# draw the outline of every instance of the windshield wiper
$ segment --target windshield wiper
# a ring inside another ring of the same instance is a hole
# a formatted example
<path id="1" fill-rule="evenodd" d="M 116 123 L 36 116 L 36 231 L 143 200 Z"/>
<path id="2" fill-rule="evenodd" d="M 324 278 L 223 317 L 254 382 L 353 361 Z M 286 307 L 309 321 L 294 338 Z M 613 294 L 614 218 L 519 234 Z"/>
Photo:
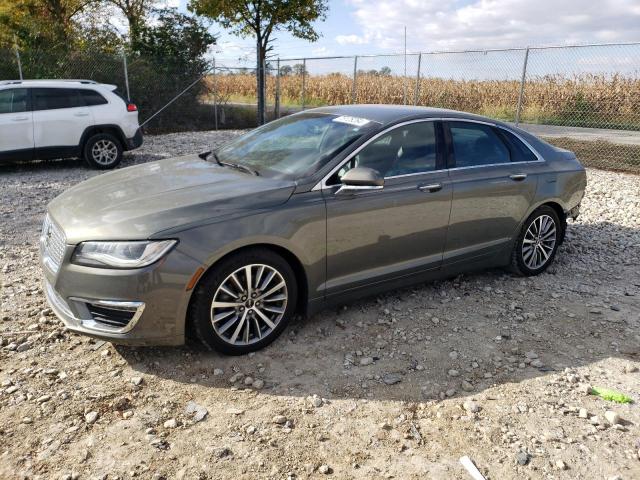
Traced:
<path id="1" fill-rule="evenodd" d="M 255 176 L 259 176 L 259 172 L 256 170 L 249 167 L 245 165 L 239 164 L 238 163 L 222 162 L 218 161 L 220 165 L 222 165 L 237 169 L 251 174 Z"/>
<path id="2" fill-rule="evenodd" d="M 206 161 L 209 157 L 209 156 L 213 156 L 214 159 L 216 163 L 220 166 L 225 166 L 220 161 L 216 153 L 210 150 L 209 151 L 205 151 L 198 154 L 198 156 L 202 159 Z"/>
<path id="3" fill-rule="evenodd" d="M 244 165 L 236 163 L 226 162 L 222 162 L 214 151 L 208 150 L 210 151 L 205 151 L 198 154 L 199 157 L 204 160 L 208 160 L 209 156 L 212 156 L 217 164 L 220 166 L 224 166 L 234 168 L 251 174 L 255 176 L 259 176 L 259 172 L 256 170 Z"/>

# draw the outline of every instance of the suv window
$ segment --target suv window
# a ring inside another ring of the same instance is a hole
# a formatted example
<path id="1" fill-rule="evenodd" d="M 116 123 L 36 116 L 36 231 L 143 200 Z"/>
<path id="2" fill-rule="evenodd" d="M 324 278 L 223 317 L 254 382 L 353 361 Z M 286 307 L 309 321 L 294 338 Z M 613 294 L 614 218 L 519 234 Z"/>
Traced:
<path id="1" fill-rule="evenodd" d="M 24 88 L 20 88 L 18 89 L 12 89 L 0 90 L 0 114 L 7 113 L 16 113 L 28 111 L 28 91 Z"/>
<path id="2" fill-rule="evenodd" d="M 94 90 L 86 89 L 82 89 L 78 91 L 86 106 L 93 106 L 107 104 L 108 102 L 100 93 Z"/>
<path id="3" fill-rule="evenodd" d="M 33 111 L 41 110 L 62 109 L 82 106 L 81 100 L 77 89 L 61 88 L 32 88 Z"/>
<path id="4" fill-rule="evenodd" d="M 507 163 L 511 162 L 510 153 L 505 144 L 491 126 L 477 123 L 463 122 L 449 122 L 455 160 L 455 168 Z"/>
<path id="5" fill-rule="evenodd" d="M 534 161 L 538 160 L 537 156 L 514 134 L 504 129 L 497 129 L 498 134 L 503 138 L 509 149 L 512 162 L 517 162 Z"/>
<path id="6" fill-rule="evenodd" d="M 338 184 L 342 176 L 349 170 L 357 166 L 375 169 L 384 177 L 388 177 L 434 171 L 436 167 L 437 157 L 436 153 L 437 147 L 435 121 L 422 121 L 398 127 L 383 135 L 365 147 L 339 170 L 328 182 L 329 185 Z"/>

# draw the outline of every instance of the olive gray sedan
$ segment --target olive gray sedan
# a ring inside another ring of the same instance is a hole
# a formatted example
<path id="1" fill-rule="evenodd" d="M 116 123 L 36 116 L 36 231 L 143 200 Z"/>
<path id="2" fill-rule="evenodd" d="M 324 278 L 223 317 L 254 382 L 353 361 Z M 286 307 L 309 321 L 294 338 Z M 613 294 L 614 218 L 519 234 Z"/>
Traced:
<path id="1" fill-rule="evenodd" d="M 49 204 L 40 241 L 46 294 L 51 307 L 70 330 L 116 343 L 139 345 L 180 345 L 191 335 L 211 348 L 230 354 L 244 354 L 272 343 L 295 315 L 311 315 L 320 309 L 393 288 L 490 267 L 508 267 L 519 275 L 538 275 L 550 265 L 564 237 L 567 218 L 576 218 L 586 185 L 585 170 L 572 152 L 558 149 L 517 128 L 486 118 L 455 111 L 405 106 L 355 105 L 312 109 L 267 124 L 240 137 L 220 149 L 131 167 L 100 175 L 67 190 Z"/>

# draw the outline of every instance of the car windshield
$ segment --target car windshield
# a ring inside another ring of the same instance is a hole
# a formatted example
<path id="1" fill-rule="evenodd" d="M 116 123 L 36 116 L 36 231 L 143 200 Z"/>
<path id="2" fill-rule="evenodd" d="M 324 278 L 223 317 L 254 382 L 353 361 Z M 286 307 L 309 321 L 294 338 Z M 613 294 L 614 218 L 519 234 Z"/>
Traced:
<path id="1" fill-rule="evenodd" d="M 279 178 L 298 179 L 313 173 L 319 169 L 335 155 L 366 133 L 380 125 L 376 122 L 358 117 L 311 112 L 306 112 L 293 115 L 271 122 L 240 137 L 216 151 L 217 158 L 221 163 L 236 164 L 248 167 L 262 175 Z"/>

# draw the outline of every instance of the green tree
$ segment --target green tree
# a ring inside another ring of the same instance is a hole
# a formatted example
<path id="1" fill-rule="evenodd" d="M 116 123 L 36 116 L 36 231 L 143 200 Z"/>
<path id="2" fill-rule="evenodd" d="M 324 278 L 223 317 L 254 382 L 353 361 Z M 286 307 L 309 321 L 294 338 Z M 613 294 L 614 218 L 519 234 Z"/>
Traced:
<path id="1" fill-rule="evenodd" d="M 20 46 L 53 48 L 68 47 L 73 42 L 79 29 L 76 19 L 84 10 L 96 0 L 0 0 L 0 46 L 6 47 L 13 45 L 16 41 Z"/>
<path id="2" fill-rule="evenodd" d="M 283 76 L 287 76 L 291 75 L 293 70 L 291 66 L 289 65 L 284 65 L 280 67 L 280 75 Z"/>
<path id="3" fill-rule="evenodd" d="M 265 58 L 275 31 L 286 31 L 295 37 L 315 42 L 319 37 L 312 23 L 317 20 L 325 20 L 327 9 L 327 0 L 190 0 L 189 9 L 200 15 L 206 16 L 220 23 L 224 28 L 228 28 L 235 34 L 243 37 L 252 36 L 256 39 L 256 86 L 258 101 L 258 124 L 263 124 L 265 120 Z"/>
<path id="4" fill-rule="evenodd" d="M 158 3 L 154 0 L 96 0 L 98 1 L 105 2 L 114 6 L 122 13 L 128 22 L 129 36 L 129 42 L 133 49 L 137 48 L 141 33 L 145 25 L 146 20 L 152 11 L 155 3 Z"/>
<path id="5" fill-rule="evenodd" d="M 146 22 L 140 27 L 135 44 L 130 45 L 129 64 L 129 80 L 132 98 L 148 116 L 158 111 L 178 94 L 183 92 L 176 102 L 153 119 L 149 126 L 156 131 L 166 131 L 198 128 L 205 116 L 212 116 L 207 106 L 201 102 L 201 98 L 207 91 L 206 75 L 209 70 L 209 64 L 204 57 L 208 48 L 216 42 L 215 36 L 210 33 L 206 24 L 196 17 L 181 13 L 175 9 L 163 9 L 149 12 Z M 187 91 L 182 91 L 191 85 Z"/>
<path id="6" fill-rule="evenodd" d="M 300 76 L 304 75 L 308 75 L 308 71 L 303 63 L 298 63 L 293 66 L 293 71 L 294 75 Z"/>
<path id="7" fill-rule="evenodd" d="M 208 69 L 208 63 L 204 57 L 209 47 L 215 44 L 216 40 L 215 36 L 209 33 L 207 26 L 195 17 L 183 14 L 174 9 L 163 9 L 155 11 L 155 21 L 141 26 L 138 35 L 137 45 L 131 47 L 135 53 L 153 59 L 161 65 L 174 69 L 181 69 L 186 73 L 204 74 Z"/>

